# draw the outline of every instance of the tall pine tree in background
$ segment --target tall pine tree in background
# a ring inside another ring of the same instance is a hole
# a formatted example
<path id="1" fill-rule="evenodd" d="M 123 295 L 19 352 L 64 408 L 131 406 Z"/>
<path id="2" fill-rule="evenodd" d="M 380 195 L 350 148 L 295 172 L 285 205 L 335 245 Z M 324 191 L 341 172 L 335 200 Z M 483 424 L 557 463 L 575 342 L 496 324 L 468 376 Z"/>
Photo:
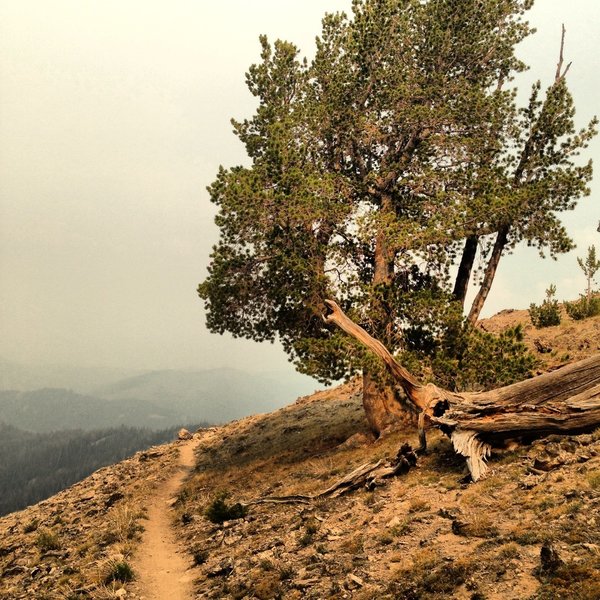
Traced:
<path id="1" fill-rule="evenodd" d="M 523 240 L 555 255 L 573 247 L 556 213 L 571 207 L 586 192 L 592 165 L 577 166 L 572 159 L 594 133 L 595 121 L 585 130 L 575 134 L 572 105 L 561 60 L 555 81 L 542 98 L 537 84 L 526 109 L 518 110 L 510 80 L 526 66 L 515 57 L 515 46 L 531 31 L 522 16 L 532 4 L 530 0 L 354 0 L 351 15 L 326 14 L 314 61 L 301 60 L 294 44 L 261 38 L 261 61 L 248 69 L 247 85 L 259 102 L 255 115 L 233 125 L 251 160 L 250 167 L 221 168 L 209 192 L 219 211 L 216 221 L 222 236 L 213 251 L 207 279 L 198 288 L 206 304 L 208 329 L 261 341 L 279 339 L 298 369 L 325 381 L 363 372 L 363 402 L 371 428 L 378 433 L 403 415 L 400 402 L 373 360 L 347 336 L 323 324 L 324 298 L 335 297 L 348 314 L 395 352 L 410 351 L 432 356 L 441 350 L 465 358 L 465 327 L 462 318 L 465 297 L 478 251 L 487 259 L 475 302 L 469 314 L 472 323 L 479 315 L 503 252 Z"/>

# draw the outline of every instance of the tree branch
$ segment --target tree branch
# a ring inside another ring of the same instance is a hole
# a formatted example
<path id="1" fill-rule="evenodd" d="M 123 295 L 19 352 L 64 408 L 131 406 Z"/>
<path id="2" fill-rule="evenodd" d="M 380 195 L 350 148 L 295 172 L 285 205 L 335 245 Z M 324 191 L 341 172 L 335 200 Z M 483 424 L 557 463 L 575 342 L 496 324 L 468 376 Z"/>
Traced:
<path id="1" fill-rule="evenodd" d="M 566 30 L 564 24 L 562 24 L 561 42 L 560 47 L 559 58 L 555 75 L 555 83 L 557 83 L 566 76 L 570 68 L 572 63 L 570 61 L 563 72 L 564 54 L 564 46 Z"/>

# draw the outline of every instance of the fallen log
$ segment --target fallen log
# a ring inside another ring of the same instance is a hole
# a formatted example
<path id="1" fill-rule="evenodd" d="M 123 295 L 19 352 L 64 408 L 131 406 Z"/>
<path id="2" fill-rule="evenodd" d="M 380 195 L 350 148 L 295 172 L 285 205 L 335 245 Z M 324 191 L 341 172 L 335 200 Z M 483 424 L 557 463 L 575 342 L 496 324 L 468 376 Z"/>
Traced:
<path id="1" fill-rule="evenodd" d="M 420 425 L 434 425 L 450 437 L 455 450 L 466 458 L 467 466 L 475 482 L 487 472 L 486 460 L 493 446 L 502 444 L 509 439 L 542 437 L 549 434 L 577 434 L 591 431 L 600 426 L 600 354 L 553 371 L 515 384 L 485 392 L 458 393 L 430 384 L 422 384 L 393 357 L 386 347 L 349 318 L 334 301 L 326 300 L 329 311 L 323 320 L 336 325 L 359 341 L 382 359 L 392 376 L 411 402 L 421 414 Z"/>
<path id="2" fill-rule="evenodd" d="M 268 496 L 249 501 L 243 505 L 248 506 L 260 504 L 308 504 L 316 500 L 338 497 L 353 490 L 363 487 L 368 489 L 372 489 L 381 484 L 382 480 L 407 473 L 417 463 L 417 457 L 410 444 L 403 444 L 394 460 L 387 464 L 382 460 L 372 463 L 366 463 L 360 466 L 326 489 L 318 493 L 310 495 Z"/>

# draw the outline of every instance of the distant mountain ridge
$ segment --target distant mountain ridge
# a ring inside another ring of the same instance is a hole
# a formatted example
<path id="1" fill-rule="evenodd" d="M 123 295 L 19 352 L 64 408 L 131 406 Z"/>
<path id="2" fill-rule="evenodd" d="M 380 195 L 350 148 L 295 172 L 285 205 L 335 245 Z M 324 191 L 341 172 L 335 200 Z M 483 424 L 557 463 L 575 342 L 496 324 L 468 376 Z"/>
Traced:
<path id="1" fill-rule="evenodd" d="M 100 427 L 116 427 L 122 425 L 160 429 L 180 424 L 201 422 L 222 423 L 252 414 L 271 411 L 315 390 L 316 382 L 299 374 L 277 373 L 258 375 L 228 368 L 196 371 L 164 370 L 133 374 L 129 371 L 124 378 L 109 379 L 108 375 L 115 372 L 101 370 L 97 371 L 65 367 L 57 374 L 52 368 L 42 369 L 33 367 L 29 376 L 26 367 L 0 361 L 0 419 L 22 429 L 39 432 L 75 428 L 88 430 Z M 56 380 L 66 381 L 66 385 L 51 385 Z M 8 383 L 18 383 L 22 386 L 6 387 Z M 93 380 L 100 383 L 89 387 Z M 33 388 L 28 387 L 34 383 L 40 384 Z"/>
<path id="2" fill-rule="evenodd" d="M 23 364 L 0 357 L 0 389 L 9 390 L 31 391 L 44 388 L 63 388 L 70 389 L 83 394 L 89 393 L 96 387 L 127 377 L 132 376 L 137 372 L 131 369 L 125 369 L 105 367 L 86 367 L 67 365 L 31 365 Z"/>
<path id="3" fill-rule="evenodd" d="M 9 425 L 32 432 L 47 432 L 68 429 L 76 429 L 91 430 L 101 428 L 118 427 L 123 425 L 154 429 L 162 429 L 187 422 L 178 412 L 165 406 L 159 407 L 147 401 L 135 399 L 126 399 L 117 403 L 101 398 L 76 393 L 70 390 L 57 388 L 47 388 L 38 390 L 24 392 L 11 390 L 0 390 L 0 419 Z"/>
<path id="4" fill-rule="evenodd" d="M 269 376 L 249 374 L 243 371 L 229 368 L 202 371 L 177 371 L 173 370 L 155 371 L 128 378 L 94 389 L 93 393 L 100 397 L 115 401 L 122 401 L 135 398 L 145 400 L 161 407 L 168 406 L 189 420 L 200 418 L 216 424 L 258 413 L 269 412 L 313 391 L 316 384 L 306 378 L 283 376 Z"/>

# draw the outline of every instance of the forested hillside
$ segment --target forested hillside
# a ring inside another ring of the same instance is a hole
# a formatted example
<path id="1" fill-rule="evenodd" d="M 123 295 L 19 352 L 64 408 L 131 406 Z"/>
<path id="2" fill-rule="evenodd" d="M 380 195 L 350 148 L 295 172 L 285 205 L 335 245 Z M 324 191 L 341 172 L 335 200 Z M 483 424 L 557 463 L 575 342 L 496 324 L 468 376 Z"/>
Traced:
<path id="1" fill-rule="evenodd" d="M 83 429 L 88 430 L 101 428 L 126 426 L 133 427 L 144 427 L 156 430 L 174 426 L 189 421 L 176 411 L 166 405 L 158 406 L 147 401 L 132 398 L 114 402 L 97 397 L 78 394 L 66 389 L 46 389 L 24 392 L 9 390 L 0 391 L 0 414 L 3 422 L 28 431 L 46 432 L 62 429 Z"/>
<path id="2" fill-rule="evenodd" d="M 75 430 L 46 433 L 34 433 L 21 430 L 13 426 L 0 423 L 0 515 L 20 509 L 48 497 L 82 479 L 100 467 L 118 462 L 138 451 L 174 439 L 175 428 L 158 431 L 126 427 L 88 431 Z"/>

